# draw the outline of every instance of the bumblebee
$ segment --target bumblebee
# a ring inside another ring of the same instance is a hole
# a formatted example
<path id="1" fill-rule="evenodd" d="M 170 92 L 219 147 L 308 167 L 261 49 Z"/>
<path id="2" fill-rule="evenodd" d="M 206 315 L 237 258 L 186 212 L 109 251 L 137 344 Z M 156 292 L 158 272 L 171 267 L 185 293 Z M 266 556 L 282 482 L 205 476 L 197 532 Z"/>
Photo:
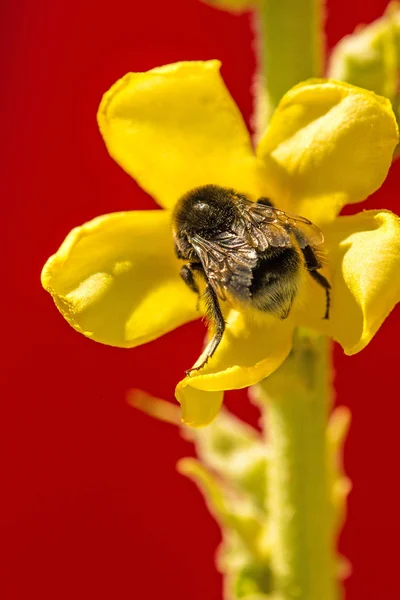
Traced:
<path id="1" fill-rule="evenodd" d="M 305 268 L 313 279 L 326 291 L 326 302 L 325 319 L 329 318 L 331 285 L 319 271 L 321 267 L 321 257 L 317 247 L 323 243 L 324 237 L 319 228 L 303 217 L 291 215 L 275 207 L 269 199 L 261 198 L 256 202 L 252 202 L 243 194 L 214 185 L 206 185 L 190 191 L 179 200 L 174 210 L 172 226 L 176 256 L 185 262 L 180 271 L 181 277 L 191 290 L 204 300 L 207 319 L 213 327 L 214 333 L 200 360 L 186 374 L 200 370 L 214 353 L 224 335 L 225 323 L 220 303 L 226 301 L 246 311 L 246 306 L 264 313 L 270 313 L 281 319 L 287 318 L 299 288 L 301 270 Z M 204 291 L 200 292 L 200 279 L 205 283 Z"/>

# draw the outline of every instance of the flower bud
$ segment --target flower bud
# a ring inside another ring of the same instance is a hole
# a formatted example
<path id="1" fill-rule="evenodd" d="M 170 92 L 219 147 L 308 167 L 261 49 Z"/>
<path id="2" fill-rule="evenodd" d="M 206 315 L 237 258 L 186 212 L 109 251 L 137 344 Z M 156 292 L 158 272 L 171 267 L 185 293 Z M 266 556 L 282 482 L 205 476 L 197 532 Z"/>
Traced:
<path id="1" fill-rule="evenodd" d="M 337 44 L 332 53 L 328 70 L 328 76 L 334 79 L 345 81 L 387 97 L 393 102 L 397 91 L 397 81 L 400 51 L 400 12 L 398 2 L 393 2 L 389 6 L 385 14 L 380 18 L 368 25 L 359 27 L 351 34 L 346 36 Z"/>

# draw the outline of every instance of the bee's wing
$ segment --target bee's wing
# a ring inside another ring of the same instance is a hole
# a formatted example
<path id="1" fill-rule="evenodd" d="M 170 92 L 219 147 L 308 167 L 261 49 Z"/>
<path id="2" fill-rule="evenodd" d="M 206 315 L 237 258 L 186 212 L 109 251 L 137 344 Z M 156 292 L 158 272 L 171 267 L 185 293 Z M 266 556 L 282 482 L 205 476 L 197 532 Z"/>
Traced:
<path id="1" fill-rule="evenodd" d="M 290 232 L 283 222 L 279 219 L 275 209 L 269 206 L 258 204 L 248 201 L 244 206 L 241 212 L 238 227 L 238 233 L 245 238 L 251 247 L 256 247 L 259 251 L 263 251 L 270 247 L 288 247 L 292 246 L 292 240 Z"/>
<path id="2" fill-rule="evenodd" d="M 321 230 L 317 226 L 307 219 L 303 217 L 286 213 L 280 211 L 283 215 L 283 219 L 289 223 L 290 227 L 293 232 L 300 247 L 303 248 L 308 245 L 317 246 L 324 242 L 324 236 Z"/>
<path id="3" fill-rule="evenodd" d="M 197 235 L 193 236 L 190 240 L 203 266 L 207 278 L 210 284 L 221 299 L 225 301 L 227 291 L 242 299 L 250 299 L 250 287 L 252 280 L 252 270 L 256 265 L 258 258 L 255 248 L 250 247 L 246 240 L 231 232 L 223 232 L 211 240 L 207 240 Z"/>
<path id="4" fill-rule="evenodd" d="M 314 246 L 318 246 L 324 242 L 324 237 L 322 231 L 310 221 L 303 217 L 289 214 L 279 209 L 261 204 L 254 203 L 247 207 L 247 212 L 253 220 L 259 221 L 255 227 L 264 232 L 271 246 L 291 246 L 290 233 L 293 233 L 300 248 L 304 248 L 309 245 Z M 286 239 L 289 238 L 289 243 Z"/>

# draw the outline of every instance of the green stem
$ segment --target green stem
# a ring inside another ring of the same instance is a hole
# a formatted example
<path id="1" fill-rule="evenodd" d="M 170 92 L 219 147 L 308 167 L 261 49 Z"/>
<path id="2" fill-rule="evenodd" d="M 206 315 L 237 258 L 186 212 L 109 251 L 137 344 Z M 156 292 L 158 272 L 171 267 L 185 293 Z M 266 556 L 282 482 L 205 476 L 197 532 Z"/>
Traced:
<path id="1" fill-rule="evenodd" d="M 337 600 L 339 591 L 336 580 L 335 537 L 330 476 L 327 459 L 328 455 L 326 429 L 331 400 L 331 363 L 328 340 L 303 333 L 297 336 L 291 355 L 280 369 L 256 388 L 256 394 L 261 407 L 268 439 L 268 487 L 267 508 L 270 531 L 270 552 L 274 591 L 276 600 Z"/>
<path id="2" fill-rule="evenodd" d="M 323 74 L 324 52 L 323 19 L 323 0 L 259 0 L 255 20 L 258 67 L 255 115 L 257 132 L 262 134 L 273 112 L 284 94 L 294 85 L 311 77 L 319 77 Z"/>
<path id="3" fill-rule="evenodd" d="M 268 437 L 268 495 L 267 500 L 271 567 L 273 579 L 274 600 L 337 600 L 339 593 L 336 575 L 335 541 L 336 535 L 331 495 L 331 473 L 328 467 L 327 424 L 331 401 L 331 363 L 330 344 L 325 338 L 302 332 L 295 337 L 292 353 L 279 370 L 256 387 Z M 321 76 L 324 62 L 323 13 L 323 0 L 259 0 L 256 16 L 257 46 L 259 71 L 257 76 L 255 118 L 256 137 L 261 137 L 272 114 L 284 94 L 296 84 L 308 78 Z"/>

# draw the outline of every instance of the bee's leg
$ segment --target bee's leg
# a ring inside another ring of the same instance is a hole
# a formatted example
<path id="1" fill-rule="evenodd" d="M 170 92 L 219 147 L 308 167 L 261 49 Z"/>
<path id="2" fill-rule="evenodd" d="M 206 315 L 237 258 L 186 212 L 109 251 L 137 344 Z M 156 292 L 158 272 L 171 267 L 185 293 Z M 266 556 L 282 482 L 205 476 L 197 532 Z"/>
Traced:
<path id="1" fill-rule="evenodd" d="M 203 295 L 206 305 L 206 312 L 208 320 L 214 323 L 215 329 L 214 334 L 200 357 L 192 368 L 186 371 L 186 375 L 188 376 L 192 373 L 201 369 L 213 355 L 222 339 L 225 328 L 225 323 L 218 300 L 217 295 L 209 283 L 207 286 Z"/>
<path id="2" fill-rule="evenodd" d="M 315 281 L 325 289 L 326 297 L 326 310 L 323 319 L 329 319 L 330 303 L 330 292 L 331 286 L 327 279 L 320 273 L 318 271 L 321 267 L 319 260 L 311 246 L 307 246 L 301 250 L 305 258 L 306 266 L 308 271 Z"/>
<path id="3" fill-rule="evenodd" d="M 197 256 L 193 248 L 189 243 L 190 242 L 181 242 L 179 246 L 175 241 L 174 246 L 174 250 L 175 254 L 178 259 L 188 260 L 192 260 L 194 259 L 196 263 Z"/>
<path id="4" fill-rule="evenodd" d="M 176 243 L 174 245 L 174 250 L 175 254 L 178 259 L 183 259 L 185 258 L 183 253 Z"/>
<path id="5" fill-rule="evenodd" d="M 189 263 L 181 267 L 180 275 L 183 280 L 190 289 L 197 294 L 201 293 L 200 292 L 198 286 L 194 278 L 194 271 L 204 272 L 201 263 Z"/>
<path id="6" fill-rule="evenodd" d="M 325 289 L 326 297 L 326 310 L 323 319 L 329 319 L 330 305 L 330 294 L 331 286 L 327 279 L 321 274 L 317 271 L 309 271 L 314 280 L 318 283 Z"/>
<path id="7" fill-rule="evenodd" d="M 257 203 L 274 208 L 274 205 L 270 199 L 265 197 L 262 197 L 257 200 Z"/>

